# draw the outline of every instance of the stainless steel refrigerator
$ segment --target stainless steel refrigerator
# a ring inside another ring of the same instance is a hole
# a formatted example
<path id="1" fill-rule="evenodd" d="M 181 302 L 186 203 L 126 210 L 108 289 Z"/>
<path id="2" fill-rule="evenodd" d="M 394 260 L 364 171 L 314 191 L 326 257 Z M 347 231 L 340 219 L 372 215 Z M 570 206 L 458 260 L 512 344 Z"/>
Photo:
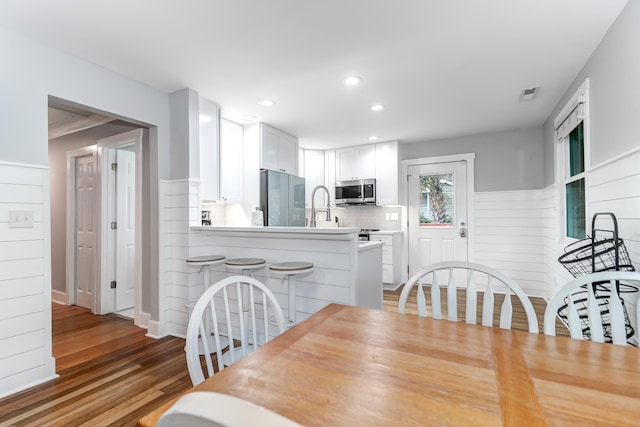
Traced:
<path id="1" fill-rule="evenodd" d="M 261 170 L 260 178 L 260 208 L 263 213 L 265 226 L 305 226 L 305 179 L 300 177 L 270 170 Z"/>

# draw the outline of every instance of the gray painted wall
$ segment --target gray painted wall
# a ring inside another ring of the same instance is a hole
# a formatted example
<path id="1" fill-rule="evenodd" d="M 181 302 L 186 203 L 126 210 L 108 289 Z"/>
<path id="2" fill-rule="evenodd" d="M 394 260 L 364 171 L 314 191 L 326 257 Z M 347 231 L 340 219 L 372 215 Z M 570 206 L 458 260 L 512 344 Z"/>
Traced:
<path id="1" fill-rule="evenodd" d="M 627 5 L 562 98 L 544 125 L 545 167 L 545 186 L 554 183 L 554 152 L 553 121 L 584 79 L 590 77 L 591 125 L 591 165 L 595 166 L 637 148 L 640 144 L 640 137 L 636 126 L 638 119 L 638 97 L 640 90 L 640 1 L 631 0 Z"/>
<path id="2" fill-rule="evenodd" d="M 51 275 L 52 289 L 62 292 L 66 291 L 66 242 L 67 232 L 66 228 L 67 204 L 67 167 L 66 152 L 96 144 L 99 139 L 118 134 L 137 128 L 136 126 L 121 122 L 113 122 L 61 137 L 49 141 L 50 190 L 51 198 Z"/>
<path id="3" fill-rule="evenodd" d="M 158 186 L 159 179 L 172 179 L 170 169 L 170 143 L 169 98 L 168 94 L 96 65 L 47 47 L 32 42 L 8 30 L 0 28 L 0 56 L 3 60 L 0 70 L 0 161 L 42 166 L 48 166 L 47 110 L 49 96 L 67 100 L 149 128 L 150 178 L 150 210 L 149 225 L 152 254 L 149 258 L 149 270 L 151 283 L 157 283 L 158 277 Z M 148 294 L 142 294 L 142 307 L 150 306 L 151 320 L 159 320 L 159 300 L 158 287 L 153 285 Z M 50 288 L 50 283 L 46 283 L 45 294 Z"/>
<path id="4" fill-rule="evenodd" d="M 475 191 L 498 191 L 539 189 L 544 187 L 544 160 L 543 131 L 541 127 L 518 129 L 494 133 L 461 137 L 408 144 L 399 144 L 399 156 L 401 160 L 467 153 L 475 153 Z"/>

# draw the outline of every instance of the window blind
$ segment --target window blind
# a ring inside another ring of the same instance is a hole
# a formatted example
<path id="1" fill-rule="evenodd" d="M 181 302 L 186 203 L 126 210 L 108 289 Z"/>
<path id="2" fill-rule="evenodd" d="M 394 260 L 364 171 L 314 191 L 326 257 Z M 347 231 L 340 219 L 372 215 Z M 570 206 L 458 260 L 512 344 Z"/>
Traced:
<path id="1" fill-rule="evenodd" d="M 584 105 L 583 98 L 584 97 L 580 96 L 576 103 L 566 116 L 555 129 L 555 137 L 557 142 L 561 141 L 568 136 L 571 131 L 581 122 L 584 120 Z"/>

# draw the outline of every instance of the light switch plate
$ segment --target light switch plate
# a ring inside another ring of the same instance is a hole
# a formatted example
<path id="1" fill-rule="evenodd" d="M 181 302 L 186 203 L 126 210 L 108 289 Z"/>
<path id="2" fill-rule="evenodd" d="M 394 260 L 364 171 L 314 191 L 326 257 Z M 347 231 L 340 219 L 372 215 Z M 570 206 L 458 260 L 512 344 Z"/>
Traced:
<path id="1" fill-rule="evenodd" d="M 388 213 L 385 213 L 385 220 L 388 220 L 386 221 L 390 220 L 390 213 L 386 212 Z"/>
<path id="2" fill-rule="evenodd" d="M 9 219 L 8 228 L 33 228 L 33 218 L 34 212 L 27 210 L 9 210 Z"/>
<path id="3" fill-rule="evenodd" d="M 391 220 L 396 221 L 399 219 L 398 213 L 396 212 L 392 212 L 391 215 Z"/>

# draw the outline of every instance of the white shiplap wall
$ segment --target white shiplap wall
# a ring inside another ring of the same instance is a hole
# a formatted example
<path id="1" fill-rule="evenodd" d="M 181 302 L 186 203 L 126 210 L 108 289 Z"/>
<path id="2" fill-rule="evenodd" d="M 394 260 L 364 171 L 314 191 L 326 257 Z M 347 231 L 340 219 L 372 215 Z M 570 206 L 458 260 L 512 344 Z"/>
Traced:
<path id="1" fill-rule="evenodd" d="M 199 225 L 198 182 L 184 180 L 161 181 L 160 186 L 160 222 L 161 234 L 160 263 L 161 267 L 160 314 L 161 330 L 166 334 L 175 334 L 176 320 L 181 325 L 186 325 L 187 314 L 184 305 L 177 307 L 176 299 L 186 299 L 195 298 L 199 295 L 197 284 L 190 279 L 190 271 L 184 260 L 189 257 L 189 246 L 190 225 Z M 193 281 L 197 280 L 194 275 Z"/>
<path id="2" fill-rule="evenodd" d="M 475 262 L 489 266 L 501 271 L 518 283 L 528 295 L 546 297 L 546 275 L 545 268 L 546 256 L 545 251 L 546 237 L 549 232 L 544 216 L 549 214 L 549 200 L 544 190 L 531 190 L 525 191 L 475 192 Z"/>
<path id="3" fill-rule="evenodd" d="M 51 333 L 50 233 L 49 170 L 42 167 L 16 164 L 0 163 L 0 398 L 55 377 L 55 362 L 52 356 Z M 34 225 L 29 228 L 9 228 L 9 214 L 11 210 L 33 211 Z"/>

